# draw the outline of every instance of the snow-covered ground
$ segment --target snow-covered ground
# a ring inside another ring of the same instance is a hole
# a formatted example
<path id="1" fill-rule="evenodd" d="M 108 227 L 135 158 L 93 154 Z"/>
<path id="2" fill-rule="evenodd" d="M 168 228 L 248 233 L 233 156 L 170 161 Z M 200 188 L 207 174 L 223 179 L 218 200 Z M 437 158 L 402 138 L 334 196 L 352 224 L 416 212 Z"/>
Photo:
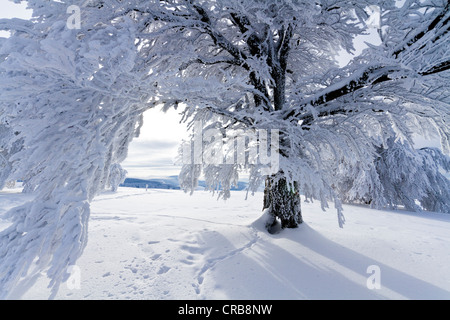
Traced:
<path id="1" fill-rule="evenodd" d="M 262 193 L 245 200 L 245 191 L 235 191 L 229 201 L 218 200 L 209 193 L 200 191 L 191 196 L 177 190 L 169 190 L 120 188 L 118 193 L 104 193 L 93 202 L 88 244 L 83 255 L 73 269 L 70 282 L 62 285 L 55 299 L 450 299 L 450 214 L 395 212 L 371 210 L 361 206 L 345 206 L 346 223 L 344 229 L 339 229 L 334 209 L 322 212 L 319 204 L 303 203 L 304 222 L 300 228 L 271 235 L 264 230 L 261 218 Z M 47 299 L 50 293 L 46 287 L 47 281 L 44 275 L 23 298 L 30 299 Z M 1 192 L 0 214 L 13 205 L 25 200 L 23 195 Z M 381 286 L 379 290 L 370 286 L 378 280 Z"/>

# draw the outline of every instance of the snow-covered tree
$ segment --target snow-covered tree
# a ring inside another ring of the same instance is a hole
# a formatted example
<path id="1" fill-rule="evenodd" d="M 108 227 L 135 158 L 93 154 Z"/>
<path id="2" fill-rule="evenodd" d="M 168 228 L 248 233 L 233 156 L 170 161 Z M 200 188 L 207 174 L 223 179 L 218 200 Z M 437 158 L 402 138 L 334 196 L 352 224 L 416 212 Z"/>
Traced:
<path id="1" fill-rule="evenodd" d="M 450 212 L 449 200 L 450 196 L 450 181 L 444 176 L 443 171 L 450 172 L 450 157 L 444 155 L 438 148 L 423 148 L 415 151 L 407 142 L 397 142 L 392 138 L 387 140 L 386 147 L 381 147 L 377 149 L 378 156 L 375 160 L 375 165 L 369 170 L 363 170 L 359 167 L 353 167 L 342 163 L 337 178 L 341 199 L 347 202 L 367 203 L 376 208 L 387 208 L 397 209 L 400 205 L 411 211 L 428 210 L 438 212 Z"/>
<path id="2" fill-rule="evenodd" d="M 236 135 L 227 136 L 228 131 L 248 132 L 258 130 L 280 130 L 280 171 L 268 177 L 261 173 L 261 165 L 193 163 L 185 165 L 181 176 L 185 187 L 194 188 L 199 175 L 203 172 L 211 189 L 221 186 L 227 190 L 243 169 L 251 170 L 250 186 L 254 191 L 265 179 L 266 187 L 264 206 L 272 217 L 269 226 L 279 218 L 283 227 L 295 227 L 302 221 L 299 194 L 320 200 L 325 207 L 330 200 L 336 204 L 340 225 L 344 220 L 341 210 L 339 190 L 336 186 L 338 176 L 352 181 L 365 174 L 365 186 L 375 184 L 370 190 L 371 198 L 376 199 L 377 207 L 400 205 L 413 208 L 401 188 L 387 188 L 388 180 L 382 175 L 397 174 L 394 170 L 380 170 L 381 162 L 377 160 L 388 147 L 388 141 L 393 137 L 406 142 L 395 146 L 403 149 L 412 144 L 412 134 L 439 135 L 445 152 L 449 151 L 448 104 L 449 50 L 448 46 L 449 6 L 446 1 L 408 1 L 399 7 L 393 1 L 361 1 L 356 4 L 342 1 L 207 1 L 201 2 L 171 1 L 158 4 L 159 11 L 153 11 L 152 38 L 147 54 L 153 58 L 155 76 L 159 74 L 158 91 L 165 103 L 184 103 L 189 106 L 185 113 L 193 127 L 199 120 L 205 124 L 204 130 L 223 128 L 225 145 L 229 145 Z M 345 68 L 338 68 L 335 57 L 340 49 L 351 51 L 354 38 L 366 31 L 367 11 L 374 6 L 380 10 L 378 32 L 382 45 L 372 46 Z M 218 147 L 216 139 L 205 139 L 202 150 L 205 156 Z M 408 183 L 402 188 L 419 187 L 421 193 L 429 189 L 428 183 Z M 420 162 L 410 162 L 403 170 L 416 171 Z M 338 174 L 341 165 L 360 169 Z M 444 178 L 435 190 L 445 190 L 448 186 Z"/>
<path id="3" fill-rule="evenodd" d="M 119 163 L 126 158 L 129 143 L 138 132 L 142 121 L 142 114 L 149 106 L 147 102 L 152 93 L 146 89 L 151 86 L 147 83 L 148 68 L 136 66 L 141 62 L 135 42 L 139 29 L 135 22 L 123 13 L 116 13 L 117 7 L 103 7 L 86 2 L 83 8 L 83 29 L 67 28 L 67 8 L 74 3 L 82 7 L 83 2 L 30 1 L 29 5 L 33 10 L 34 17 L 31 22 L 17 19 L 0 21 L 1 28 L 11 30 L 13 35 L 2 42 L 0 50 L 0 122 L 15 133 L 5 145 L 12 146 L 20 141 L 22 146 L 13 153 L 9 152 L 8 161 L 11 167 L 8 179 L 23 179 L 26 190 L 35 194 L 34 200 L 8 212 L 4 218 L 9 218 L 12 225 L 0 233 L 0 297 L 20 295 L 42 270 L 46 270 L 52 281 L 51 285 L 56 293 L 59 283 L 68 277 L 67 268 L 75 263 L 86 244 L 89 213 L 89 203 L 97 193 L 105 188 L 110 181 L 112 164 Z"/>
<path id="4" fill-rule="evenodd" d="M 119 185 L 123 183 L 126 179 L 127 171 L 122 168 L 120 164 L 112 164 L 110 168 L 109 180 L 108 185 L 114 193 L 118 190 Z"/>
<path id="5" fill-rule="evenodd" d="M 9 160 L 9 152 L 7 145 L 11 138 L 11 130 L 5 125 L 0 125 L 0 190 L 4 188 L 7 182 L 11 170 L 11 166 Z"/>
<path id="6" fill-rule="evenodd" d="M 283 227 L 295 227 L 302 221 L 300 195 L 308 199 L 318 199 L 325 208 L 331 200 L 337 209 L 339 225 L 344 223 L 341 200 L 365 200 L 383 205 L 412 207 L 418 200 L 420 208 L 448 211 L 448 180 L 438 174 L 439 166 L 448 170 L 448 158 L 434 151 L 417 151 L 412 148 L 412 133 L 440 136 L 445 154 L 450 151 L 449 112 L 449 4 L 444 0 L 408 0 L 397 7 L 394 0 L 367 0 L 355 2 L 335 0 L 302 1 L 252 0 L 58 0 L 27 0 L 34 16 L 30 22 L 18 19 L 0 20 L 0 29 L 11 31 L 11 37 L 0 42 L 0 125 L 14 133 L 5 138 L 8 168 L 5 179 L 23 179 L 27 190 L 35 194 L 35 200 L 8 212 L 12 225 L 0 233 L 0 298 L 22 293 L 43 270 L 47 270 L 54 293 L 67 277 L 67 267 L 76 262 L 86 244 L 90 201 L 113 180 L 111 170 L 126 157 L 128 146 L 142 124 L 142 112 L 160 104 L 166 109 L 183 105 L 185 121 L 223 132 L 223 142 L 218 137 L 201 141 L 204 158 L 223 144 L 228 146 L 224 158 L 232 149 L 234 137 L 257 136 L 253 142 L 260 147 L 267 141 L 258 132 L 279 132 L 279 169 L 269 175 L 260 163 L 186 163 L 180 175 L 184 188 L 193 190 L 200 174 L 204 172 L 209 188 L 222 187 L 224 198 L 243 170 L 250 170 L 250 190 L 256 190 L 263 181 L 266 185 L 264 205 L 270 218 L 268 228 L 279 219 Z M 380 17 L 378 32 L 382 45 L 370 47 L 343 69 L 336 62 L 339 50 L 353 51 L 353 39 L 367 31 L 367 13 L 378 7 Z M 432 163 L 425 176 L 429 181 L 418 183 L 411 174 Z M 404 156 L 403 166 L 390 166 Z M 408 193 L 410 188 L 418 188 L 415 193 Z M 15 144 L 13 153 L 7 151 Z"/>

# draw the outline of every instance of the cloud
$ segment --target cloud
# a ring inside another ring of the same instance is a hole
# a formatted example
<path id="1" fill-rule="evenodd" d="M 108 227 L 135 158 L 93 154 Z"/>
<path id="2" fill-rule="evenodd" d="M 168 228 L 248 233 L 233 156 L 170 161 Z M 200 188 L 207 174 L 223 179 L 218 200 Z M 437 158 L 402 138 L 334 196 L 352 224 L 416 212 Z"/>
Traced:
<path id="1" fill-rule="evenodd" d="M 149 140 L 145 139 L 147 140 L 137 140 L 132 142 L 130 146 L 130 150 L 137 153 L 143 152 L 146 153 L 154 151 L 167 151 L 177 149 L 180 143 L 180 141 Z"/>
<path id="2" fill-rule="evenodd" d="M 149 139 L 143 138 L 145 139 L 137 139 L 130 144 L 128 156 L 126 160 L 121 165 L 129 172 L 128 176 L 136 178 L 146 178 L 155 175 L 161 175 L 161 176 L 177 174 L 179 170 L 178 166 L 174 166 L 175 160 L 178 154 L 178 148 L 181 141 L 171 140 Z"/>
<path id="3" fill-rule="evenodd" d="M 128 159 L 123 163 L 128 167 L 157 167 L 174 165 L 174 161 L 172 158 L 166 157 L 159 157 L 157 156 L 153 158 L 149 157 L 143 158 L 145 157 L 143 157 L 139 159 Z"/>

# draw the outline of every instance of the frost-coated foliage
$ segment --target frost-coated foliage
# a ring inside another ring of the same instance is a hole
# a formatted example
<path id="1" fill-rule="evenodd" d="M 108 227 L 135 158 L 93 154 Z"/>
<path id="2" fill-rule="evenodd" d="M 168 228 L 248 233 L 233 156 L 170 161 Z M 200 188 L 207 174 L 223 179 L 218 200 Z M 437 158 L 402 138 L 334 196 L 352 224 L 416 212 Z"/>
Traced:
<path id="1" fill-rule="evenodd" d="M 339 190 L 345 202 L 369 203 L 373 208 L 390 208 L 395 209 L 402 206 L 411 211 L 418 211 L 425 210 L 450 213 L 450 182 L 443 174 L 444 170 L 450 172 L 450 157 L 444 155 L 438 148 L 423 148 L 415 151 L 407 142 L 396 142 L 391 138 L 387 142 L 387 148 L 378 148 L 378 156 L 372 166 L 365 170 L 359 167 L 354 167 L 342 163 L 338 171 Z"/>
<path id="2" fill-rule="evenodd" d="M 25 191 L 35 195 L 35 200 L 8 212 L 6 216 L 13 224 L 0 233 L 0 297 L 14 297 L 24 291 L 43 270 L 47 271 L 54 294 L 67 276 L 67 267 L 76 262 L 86 244 L 90 202 L 98 192 L 121 181 L 123 172 L 117 165 L 126 158 L 128 146 L 142 124 L 142 113 L 157 104 L 166 108 L 184 106 L 184 119 L 194 125 L 195 121 L 203 121 L 204 127 L 245 134 L 263 129 L 280 131 L 280 170 L 273 178 L 280 177 L 308 199 L 318 199 L 325 209 L 331 200 L 337 209 L 340 224 L 344 222 L 340 200 L 369 202 L 377 207 L 405 207 L 449 212 L 448 181 L 438 170 L 449 170 L 448 157 L 435 150 L 413 150 L 412 133 L 428 136 L 440 136 L 445 154 L 450 151 L 449 108 L 449 5 L 446 0 L 407 0 L 399 8 L 390 0 L 341 1 L 337 0 L 300 1 L 256 0 L 110 0 L 27 0 L 28 5 L 33 11 L 33 20 L 0 20 L 0 29 L 11 31 L 12 37 L 0 40 L 0 187 L 8 180 L 23 179 Z M 249 164 L 204 165 L 185 165 L 180 175 L 182 187 L 193 190 L 202 171 L 210 188 L 221 186 L 225 198 L 243 170 L 250 170 L 250 190 L 256 190 L 266 178 L 259 165 Z M 338 68 L 336 57 L 341 48 L 352 52 L 354 38 L 366 31 L 367 8 L 380 8 L 381 20 L 378 32 L 383 44 L 368 49 L 345 68 Z M 80 7 L 80 29 L 68 29 L 69 5 Z M 203 152 L 210 152 L 212 141 L 203 141 Z"/>
<path id="3" fill-rule="evenodd" d="M 142 113 L 147 107 L 148 94 L 145 68 L 136 68 L 139 61 L 135 40 L 138 29 L 133 21 L 124 17 L 113 21 L 114 8 L 96 9 L 89 7 L 93 15 L 84 15 L 84 27 L 80 30 L 69 30 L 66 26 L 68 3 L 48 1 L 30 1 L 29 5 L 34 9 L 34 22 L 18 20 L 1 21 L 0 26 L 14 30 L 12 37 L 4 41 L 0 50 L 1 67 L 0 88 L 0 118 L 2 126 L 17 134 L 4 142 L 3 152 L 11 167 L 8 179 L 23 179 L 25 191 L 35 193 L 35 200 L 8 212 L 4 218 L 9 218 L 13 224 L 0 234 L 0 297 L 14 296 L 26 288 L 27 283 L 46 268 L 55 294 L 60 282 L 68 277 L 67 268 L 76 262 L 86 244 L 90 200 L 116 177 L 110 177 L 110 168 L 120 172 L 114 164 L 126 159 L 128 145 L 142 121 Z M 18 143 L 22 146 L 15 151 L 13 146 Z"/>
<path id="4" fill-rule="evenodd" d="M 110 166 L 109 174 L 109 178 L 108 187 L 110 187 L 113 192 L 116 192 L 120 184 L 121 184 L 125 181 L 127 173 L 127 171 L 123 169 L 120 165 L 121 164 L 114 164 Z"/>

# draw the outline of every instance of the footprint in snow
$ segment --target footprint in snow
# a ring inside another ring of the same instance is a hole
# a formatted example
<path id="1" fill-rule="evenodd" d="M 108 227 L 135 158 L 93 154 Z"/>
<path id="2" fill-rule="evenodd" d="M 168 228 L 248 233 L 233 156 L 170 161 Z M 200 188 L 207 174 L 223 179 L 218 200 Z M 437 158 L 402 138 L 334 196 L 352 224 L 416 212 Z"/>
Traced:
<path id="1" fill-rule="evenodd" d="M 164 266 L 162 266 L 157 273 L 159 274 L 163 274 L 168 272 L 170 269 L 170 267 Z"/>
<path id="2" fill-rule="evenodd" d="M 182 248 L 180 249 L 187 251 L 192 254 L 202 254 L 207 250 L 204 248 L 193 246 L 183 245 L 179 247 Z"/>
<path id="3" fill-rule="evenodd" d="M 162 254 L 155 254 L 149 258 L 154 261 L 158 259 L 161 255 Z"/>

